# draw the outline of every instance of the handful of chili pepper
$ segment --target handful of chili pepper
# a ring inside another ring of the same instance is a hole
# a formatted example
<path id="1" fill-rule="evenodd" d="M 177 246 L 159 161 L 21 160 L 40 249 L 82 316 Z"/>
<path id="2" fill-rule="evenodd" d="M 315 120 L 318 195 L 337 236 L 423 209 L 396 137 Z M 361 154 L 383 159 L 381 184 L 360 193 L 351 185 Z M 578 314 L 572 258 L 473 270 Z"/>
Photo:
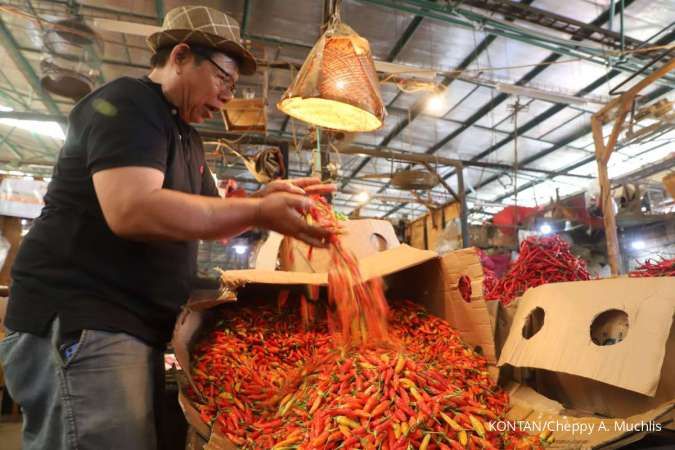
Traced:
<path id="1" fill-rule="evenodd" d="M 364 281 L 361 276 L 357 259 L 352 252 L 345 248 L 339 238 L 340 228 L 337 217 L 329 203 L 319 195 L 311 195 L 314 205 L 307 213 L 307 220 L 320 226 L 333 231 L 329 243 L 329 250 L 332 264 L 328 274 L 328 301 L 330 306 L 328 320 L 329 327 L 344 346 L 359 345 L 387 344 L 389 340 L 387 325 L 388 305 L 379 279 Z M 312 247 L 308 251 L 308 260 L 312 255 Z"/>
<path id="2" fill-rule="evenodd" d="M 504 276 L 491 286 L 485 286 L 485 300 L 497 300 L 507 305 L 516 298 L 523 295 L 526 290 L 543 284 L 570 281 L 590 280 L 586 263 L 572 254 L 569 245 L 558 236 L 544 237 L 531 236 L 521 243 L 518 258 L 513 262 Z"/>
<path id="3" fill-rule="evenodd" d="M 629 273 L 629 277 L 675 277 L 675 258 L 669 259 L 661 258 L 661 261 L 652 261 L 650 258 L 637 268 Z"/>

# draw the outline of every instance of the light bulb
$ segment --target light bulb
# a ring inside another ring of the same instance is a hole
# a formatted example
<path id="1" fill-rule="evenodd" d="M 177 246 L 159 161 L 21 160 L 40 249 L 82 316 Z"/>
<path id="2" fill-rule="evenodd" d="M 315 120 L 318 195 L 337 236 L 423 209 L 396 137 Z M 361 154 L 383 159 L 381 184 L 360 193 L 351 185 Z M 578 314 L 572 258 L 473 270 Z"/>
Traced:
<path id="1" fill-rule="evenodd" d="M 369 198 L 369 193 L 364 191 L 359 193 L 355 196 L 355 200 L 360 203 L 365 203 Z"/>
<path id="2" fill-rule="evenodd" d="M 426 108 L 428 112 L 439 113 L 443 112 L 443 107 L 444 109 L 445 104 L 444 100 L 441 94 L 437 94 L 431 97 L 430 97 L 426 104 Z"/>
<path id="3" fill-rule="evenodd" d="M 646 245 L 644 241 L 640 240 L 636 240 L 631 243 L 631 247 L 635 250 L 642 250 L 646 248 Z"/>

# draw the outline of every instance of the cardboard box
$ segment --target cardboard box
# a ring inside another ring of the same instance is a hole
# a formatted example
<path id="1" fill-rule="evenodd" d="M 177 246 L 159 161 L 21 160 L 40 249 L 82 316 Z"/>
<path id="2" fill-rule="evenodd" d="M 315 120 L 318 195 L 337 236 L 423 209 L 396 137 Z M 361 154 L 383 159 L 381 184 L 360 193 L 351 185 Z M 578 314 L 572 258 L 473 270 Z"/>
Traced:
<path id="1" fill-rule="evenodd" d="M 348 220 L 341 223 L 345 233 L 339 237 L 344 247 L 350 249 L 358 259 L 365 258 L 381 251 L 393 249 L 400 245 L 391 222 L 383 220 L 366 219 L 362 220 Z M 330 268 L 331 264 L 329 253 L 327 249 L 312 249 L 311 260 L 308 256 L 309 246 L 299 240 L 285 238 L 281 244 L 280 257 L 280 270 L 298 272 L 325 272 Z"/>
<path id="2" fill-rule="evenodd" d="M 496 364 L 493 336 L 493 326 L 485 303 L 482 299 L 482 272 L 477 254 L 474 249 L 466 249 L 439 257 L 435 252 L 415 249 L 406 245 L 400 245 L 392 249 L 380 252 L 359 260 L 363 278 L 383 277 L 389 292 L 396 292 L 398 297 L 413 299 L 425 305 L 430 312 L 445 319 L 457 330 L 464 341 L 480 349 L 492 365 Z M 301 287 L 307 285 L 327 285 L 327 273 L 293 272 L 248 269 L 223 272 L 221 279 L 226 289 L 236 295 L 222 296 L 218 299 L 192 301 L 179 317 L 174 334 L 173 345 L 177 359 L 183 368 L 190 368 L 190 349 L 203 324 L 207 322 L 210 314 L 218 307 L 227 307 L 227 303 L 238 300 L 244 301 L 253 297 L 275 299 L 280 287 Z M 189 424 L 202 436 L 211 440 L 211 448 L 236 448 L 215 433 L 210 437 L 210 429 L 201 421 L 198 411 L 181 392 L 178 398 Z M 473 294 L 469 304 L 463 300 L 457 288 L 457 282 L 462 275 L 475 276 L 477 280 L 472 280 Z M 186 372 L 185 383 L 191 383 L 190 374 Z"/>
<path id="3" fill-rule="evenodd" d="M 470 346 L 480 347 L 488 362 L 496 364 L 496 355 L 494 341 L 495 323 L 482 296 L 482 269 L 475 249 L 465 249 L 439 257 L 433 252 L 401 245 L 393 249 L 384 251 L 359 260 L 364 279 L 383 276 L 389 293 L 395 292 L 397 297 L 412 299 L 422 304 L 433 314 L 446 320 Z M 616 420 L 593 416 L 596 411 L 573 412 L 567 409 L 576 405 L 563 405 L 520 384 L 506 383 L 511 395 L 510 419 L 525 421 L 533 427 L 544 427 L 551 423 L 560 424 L 561 429 L 552 433 L 557 442 L 552 448 L 617 448 L 616 444 L 636 439 L 650 431 L 630 425 L 645 422 L 656 425 L 670 420 L 674 404 L 668 401 L 656 407 L 648 402 L 642 404 L 645 411 Z M 550 344 L 549 351 L 535 351 L 539 358 L 547 354 L 556 355 L 552 360 L 565 363 L 568 371 L 576 371 L 590 378 L 596 378 L 641 391 L 652 392 L 659 378 L 654 373 L 663 354 L 656 347 L 650 356 L 634 355 L 649 365 L 643 369 L 650 371 L 646 379 L 641 379 L 631 367 L 624 367 L 619 376 L 601 368 L 606 361 L 621 365 L 616 357 L 596 362 L 590 357 L 580 356 L 579 343 L 562 324 L 553 328 L 555 335 L 548 331 L 544 332 L 545 339 L 537 340 L 535 334 L 529 341 Z M 233 294 L 228 301 L 264 298 L 275 299 L 279 289 L 310 284 L 326 285 L 327 273 L 289 272 L 265 270 L 240 270 L 223 272 L 222 282 Z M 190 349 L 196 336 L 216 307 L 227 307 L 228 299 L 193 301 L 181 315 L 178 321 L 173 342 L 177 358 L 183 368 L 190 368 Z M 501 356 L 500 364 L 538 361 L 529 351 L 522 350 L 524 344 L 518 338 L 530 308 L 539 307 L 541 296 L 531 296 L 530 291 L 515 313 L 514 324 Z M 657 346 L 665 344 L 664 330 L 670 327 L 672 310 L 666 311 L 668 302 L 655 300 L 659 314 L 668 313 L 668 324 L 660 323 L 646 329 L 641 318 L 635 317 L 624 343 L 636 350 L 631 343 L 633 339 L 640 341 L 642 333 Z M 211 433 L 207 425 L 202 422 L 194 406 L 181 392 L 179 399 L 188 421 L 209 443 L 205 449 L 232 449 L 237 448 L 217 432 Z M 615 293 L 614 287 L 603 285 L 601 291 L 593 290 L 594 301 L 583 295 L 583 288 L 573 288 L 575 295 L 585 298 L 586 303 L 598 303 L 585 308 L 602 311 L 612 302 L 599 300 L 603 293 Z M 472 294 L 470 302 L 463 300 L 457 288 L 457 282 L 463 274 L 471 278 Z M 649 284 L 655 289 L 648 291 L 642 282 L 629 292 L 643 291 L 653 298 L 663 294 L 665 285 L 658 282 Z M 560 320 L 570 322 L 575 320 L 569 305 L 563 305 Z M 629 311 L 636 314 L 643 302 L 624 302 L 622 296 L 615 296 L 615 303 L 633 305 L 638 309 Z M 601 423 L 607 428 L 591 434 L 581 433 L 576 429 L 593 426 L 597 431 Z M 655 314 L 645 312 L 646 320 L 659 321 Z M 551 296 L 551 289 L 562 285 L 547 285 L 546 297 Z M 548 315 L 539 333 L 551 325 Z M 627 293 L 628 285 L 620 285 L 615 289 Z M 192 382 L 186 373 L 186 383 Z M 554 297 L 559 304 L 564 300 Z M 571 367 L 575 361 L 579 367 Z M 571 341 L 575 347 L 566 345 Z"/>
<path id="4" fill-rule="evenodd" d="M 656 278 L 619 278 L 543 285 L 527 291 L 519 302 L 508 337 L 500 354 L 499 365 L 539 369 L 535 377 L 541 391 L 571 407 L 611 417 L 625 417 L 645 412 L 675 398 L 675 333 L 672 326 L 675 309 L 675 280 L 671 277 Z M 527 339 L 522 329 L 527 326 L 528 316 L 537 309 L 543 310 L 542 326 Z"/>

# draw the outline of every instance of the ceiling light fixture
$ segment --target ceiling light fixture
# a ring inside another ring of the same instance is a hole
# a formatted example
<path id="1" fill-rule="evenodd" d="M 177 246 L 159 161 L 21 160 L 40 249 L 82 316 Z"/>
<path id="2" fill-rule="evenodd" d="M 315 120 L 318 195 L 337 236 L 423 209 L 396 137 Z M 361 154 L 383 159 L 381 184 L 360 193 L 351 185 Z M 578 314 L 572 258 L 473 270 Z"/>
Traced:
<path id="1" fill-rule="evenodd" d="M 328 29 L 314 46 L 297 76 L 277 104 L 278 109 L 292 117 L 320 127 L 351 132 L 366 132 L 375 130 L 381 127 L 386 113 L 379 89 L 379 82 L 368 41 L 360 36 L 349 27 L 339 21 L 339 16 L 336 16 Z"/>

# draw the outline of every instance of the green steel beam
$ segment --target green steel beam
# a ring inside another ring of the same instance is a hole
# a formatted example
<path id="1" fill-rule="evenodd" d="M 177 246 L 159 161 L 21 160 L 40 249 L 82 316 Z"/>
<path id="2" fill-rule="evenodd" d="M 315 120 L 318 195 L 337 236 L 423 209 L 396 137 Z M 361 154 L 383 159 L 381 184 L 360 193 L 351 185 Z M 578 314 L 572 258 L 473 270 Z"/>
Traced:
<path id="1" fill-rule="evenodd" d="M 530 163 L 546 156 L 563 146 L 591 133 L 591 127 L 588 125 L 562 141 L 549 148 L 535 154 L 523 161 L 523 164 Z M 561 169 L 560 172 L 569 172 L 597 159 L 594 154 L 584 159 Z M 672 90 L 662 87 L 645 96 L 644 100 L 647 102 L 654 100 L 659 97 L 666 94 Z M 517 192 L 521 192 L 547 179 L 552 178 L 547 176 L 518 187 Z M 498 197 L 497 202 L 514 195 L 516 190 Z M 668 145 L 668 142 L 663 143 Z"/>
<path id="2" fill-rule="evenodd" d="M 551 117 L 566 108 L 568 105 L 560 104 L 556 104 L 521 126 L 516 130 L 503 139 L 489 147 L 472 158 L 478 160 L 488 156 L 517 137 L 521 136 Z M 619 74 L 617 70 L 613 70 L 604 77 L 602 77 L 585 87 L 574 95 L 576 96 L 582 96 L 587 94 L 598 88 Z M 452 174 L 445 175 L 444 179 L 449 178 Z"/>
<path id="3" fill-rule="evenodd" d="M 5 143 L 14 152 L 19 159 L 25 159 L 25 154 L 29 153 L 47 157 L 56 160 L 56 156 L 59 151 L 51 148 L 40 138 L 37 139 L 45 149 L 40 149 L 33 146 L 22 145 L 12 141 L 10 137 L 17 127 L 12 127 L 0 142 L 0 146 Z M 37 137 L 33 134 L 34 137 Z"/>
<path id="4" fill-rule="evenodd" d="M 563 105 L 554 105 L 528 122 L 519 127 L 517 131 L 512 133 L 508 136 L 477 155 L 473 158 L 480 159 L 486 157 L 511 141 L 517 136 L 520 137 L 527 132 L 566 107 Z M 618 70 L 611 70 L 605 77 L 601 77 L 578 92 L 574 95 L 582 97 L 600 87 L 619 74 Z M 655 42 L 656 45 L 669 45 L 675 38 L 675 31 L 673 31 Z M 496 180 L 505 173 L 501 173 L 486 179 L 473 188 L 477 189 L 484 186 Z M 541 158 L 540 153 L 534 155 L 521 161 L 520 164 L 526 165 Z M 454 172 L 450 172 L 443 177 L 445 179 L 449 178 Z M 668 92 L 671 90 L 664 87 L 664 92 Z M 544 156 L 551 152 L 545 151 Z M 661 90 L 656 91 L 661 93 Z"/>
<path id="5" fill-rule="evenodd" d="M 242 34 L 242 38 L 243 38 L 260 42 L 264 44 L 282 46 L 292 46 L 300 48 L 309 49 L 313 49 L 313 44 L 308 44 L 298 41 L 286 40 L 274 37 L 264 36 L 254 34 L 248 33 Z"/>
<path id="6" fill-rule="evenodd" d="M 40 135 L 34 132 L 31 132 L 31 135 L 35 141 L 36 140 L 41 146 L 45 150 L 43 151 L 38 150 L 37 153 L 43 154 L 46 155 L 53 155 L 53 152 L 49 152 L 50 147 Z"/>
<path id="7" fill-rule="evenodd" d="M 130 64 L 131 62 L 131 56 L 130 51 L 128 46 L 128 42 L 125 33 L 122 33 L 122 39 L 125 45 L 124 44 L 125 51 L 127 58 L 127 60 Z"/>
<path id="8" fill-rule="evenodd" d="M 10 141 L 8 140 L 16 129 L 16 127 L 12 127 L 0 140 L 0 147 L 5 144 L 9 147 L 12 152 L 20 159 L 22 158 L 21 153 L 17 152 L 16 148 L 12 146 Z"/>
<path id="9" fill-rule="evenodd" d="M 21 105 L 25 108 L 28 109 L 28 104 L 24 101 L 20 92 L 18 92 L 16 88 L 9 78 L 6 75 L 2 69 L 0 69 L 0 77 L 2 77 L 3 81 L 9 86 L 9 90 L 14 94 L 18 96 L 18 99 L 14 99 L 14 101 L 18 103 L 17 104 Z"/>
<path id="10" fill-rule="evenodd" d="M 423 112 L 427 98 L 425 97 L 416 102 L 409 115 L 403 120 L 380 142 L 379 146 L 386 146 L 412 122 L 417 116 Z M 496 38 L 493 34 L 483 39 L 479 45 L 468 55 L 456 69 L 462 71 L 466 69 Z M 365 166 L 370 160 L 370 158 L 365 158 L 352 172 L 349 178 L 342 182 L 342 188 L 344 188 L 350 179 L 356 176 Z M 446 76 L 442 84 L 447 87 L 458 77 Z M 473 125 L 469 124 L 465 129 Z M 466 125 L 462 124 L 463 128 Z M 383 187 L 386 188 L 388 184 Z"/>
<path id="11" fill-rule="evenodd" d="M 30 110 L 33 108 L 27 103 L 22 100 L 29 97 L 33 94 L 31 92 L 9 91 L 4 87 L 0 85 L 0 95 L 10 99 L 20 106 L 25 108 L 26 110 Z M 72 100 L 60 99 L 54 99 L 54 102 L 58 105 L 64 105 L 70 107 L 74 105 L 74 103 Z M 11 94 L 18 96 L 20 98 L 14 98 Z M 38 97 L 36 101 L 41 101 Z"/>
<path id="12" fill-rule="evenodd" d="M 24 102 L 23 104 L 23 99 L 15 97 L 11 94 L 6 91 L 3 87 L 0 87 L 0 96 L 9 101 L 9 104 L 3 105 L 11 107 L 15 106 L 19 106 L 23 107 L 27 109 L 28 107 Z"/>
<path id="13" fill-rule="evenodd" d="M 620 22 L 620 28 L 621 42 L 620 47 L 621 45 L 621 51 L 624 51 L 625 47 L 624 20 L 624 13 L 625 7 L 624 0 L 620 0 L 621 5 Z"/>
<path id="14" fill-rule="evenodd" d="M 614 31 L 613 26 L 613 20 L 615 13 L 615 0 L 611 0 L 610 3 L 610 11 L 608 23 L 608 27 L 609 31 Z"/>
<path id="15" fill-rule="evenodd" d="M 385 147 L 413 121 L 424 109 L 429 96 L 427 95 L 417 101 L 411 109 L 410 114 L 397 124 L 381 141 L 379 145 Z M 481 42 L 460 64 L 455 70 L 462 71 L 466 69 L 496 38 L 495 36 L 486 36 Z M 342 182 L 341 188 L 344 189 L 350 179 L 356 176 L 369 162 L 371 158 L 365 158 L 351 173 L 349 177 Z M 446 76 L 442 82 L 445 87 L 449 87 L 450 85 L 458 76 Z"/>
<path id="16" fill-rule="evenodd" d="M 36 154 L 45 157 L 49 158 L 55 162 L 57 154 L 57 152 L 42 150 L 27 146 L 19 144 L 10 140 L 5 143 L 12 146 L 17 152 L 21 154 L 22 161 L 26 159 L 24 155 L 25 153 Z"/>
<path id="17" fill-rule="evenodd" d="M 164 1 L 162 0 L 155 0 L 155 6 L 157 17 L 156 19 L 158 24 L 162 26 L 163 19 L 165 15 Z"/>
<path id="18" fill-rule="evenodd" d="M 416 15 L 408 25 L 391 50 L 388 55 L 386 61 L 393 62 L 421 24 L 423 17 Z"/>
<path id="19" fill-rule="evenodd" d="M 387 146 L 391 140 L 399 134 L 424 110 L 428 96 L 426 96 L 421 99 L 412 107 L 409 115 L 403 120 L 389 133 L 382 140 L 379 145 L 382 146 Z M 455 69 L 455 71 L 462 71 L 469 67 L 494 41 L 498 37 L 494 35 L 488 35 L 471 51 Z M 344 189 L 349 179 L 357 175 L 371 159 L 366 157 L 352 172 L 350 177 L 343 181 L 342 186 Z M 447 75 L 440 83 L 447 88 L 459 75 Z M 399 97 L 402 94 L 399 92 L 390 103 L 388 107 L 392 105 Z M 534 0 L 522 0 L 521 3 L 525 5 L 531 4 Z M 458 104 L 462 103 L 466 97 L 458 102 Z M 387 184 L 383 189 L 389 186 Z"/>
<path id="20" fill-rule="evenodd" d="M 8 146 L 11 152 L 16 155 L 16 159 L 7 159 L 1 162 L 18 164 L 28 159 L 32 159 L 32 154 L 38 154 L 41 156 L 47 156 L 55 160 L 55 154 L 44 154 L 40 152 L 36 152 L 34 149 L 23 146 L 17 144 L 12 142 L 11 140 L 4 141 L 4 145 Z M 51 163 L 53 166 L 54 162 Z M 25 155 L 29 155 L 28 157 Z"/>
<path id="21" fill-rule="evenodd" d="M 509 96 L 502 93 L 493 98 L 466 120 L 465 124 L 429 148 L 426 153 L 433 154 L 449 142 L 464 132 L 472 125 L 497 106 L 505 101 Z M 562 55 L 553 53 L 546 58 L 543 63 L 535 67 L 517 82 L 516 85 L 525 85 L 548 67 L 548 64 L 557 61 Z M 563 109 L 565 106 L 555 105 L 545 112 L 526 124 L 530 128 L 549 117 Z M 607 76 L 613 77 L 619 74 L 618 70 L 613 70 L 607 75 L 600 78 L 579 92 L 583 96 L 597 87 L 607 81 Z M 609 12 L 605 11 L 592 22 L 595 25 L 600 25 L 608 20 Z M 490 148 L 488 152 L 483 152 L 477 157 L 471 159 L 476 160 L 486 156 L 496 150 L 496 148 Z M 444 180 L 448 178 L 456 172 L 452 170 L 444 176 Z M 662 43 L 671 38 L 669 36 L 663 38 L 657 42 Z M 391 210 L 385 217 L 401 208 L 398 207 Z M 502 145 L 508 141 L 508 138 L 502 141 Z M 634 0 L 627 0 L 629 5 Z M 574 39 L 580 39 L 584 36 L 579 36 Z"/>
<path id="22" fill-rule="evenodd" d="M 363 0 L 363 1 L 425 17 L 471 29 L 480 26 L 483 31 L 499 36 L 522 41 L 567 56 L 583 58 L 595 63 L 605 66 L 610 63 L 610 58 L 600 49 L 581 47 L 565 40 L 543 36 L 532 31 L 515 27 L 458 7 L 449 8 L 426 0 L 403 0 L 393 3 L 389 0 Z M 242 27 L 242 37 L 271 45 L 295 46 L 302 48 L 311 49 L 313 45 L 273 37 L 251 34 L 245 31 L 246 27 Z M 640 61 L 629 60 L 616 68 L 628 73 L 633 73 L 641 68 Z M 675 87 L 675 76 L 658 82 Z M 124 12 L 112 10 L 118 14 L 124 14 Z M 115 63 L 107 61 L 102 61 L 106 63 Z M 81 5 L 83 7 L 90 8 L 89 6 Z M 140 16 L 146 18 L 150 16 Z"/>
<path id="23" fill-rule="evenodd" d="M 368 3 L 376 4 L 384 7 L 426 17 L 461 27 L 474 30 L 478 26 L 486 33 L 531 44 L 558 54 L 586 60 L 604 66 L 609 64 L 611 58 L 605 53 L 604 49 L 587 47 L 570 41 L 539 33 L 535 31 L 513 25 L 482 15 L 458 5 L 451 6 L 424 0 L 401 0 L 397 2 L 392 2 L 388 0 L 361 0 Z M 631 74 L 637 71 L 643 66 L 642 62 L 630 57 L 617 68 Z M 661 79 L 660 84 L 675 87 L 675 76 Z"/>
<path id="24" fill-rule="evenodd" d="M 20 161 L 23 157 L 20 151 L 11 141 L 8 140 L 2 144 L 6 145 L 14 155 L 15 155 Z"/>
<path id="25" fill-rule="evenodd" d="M 250 17 L 251 8 L 250 7 L 250 0 L 245 0 L 244 3 L 243 12 L 243 16 L 242 18 L 240 31 L 242 36 L 246 35 L 246 31 Z"/>
<path id="26" fill-rule="evenodd" d="M 0 19 L 0 36 L 11 59 L 24 76 L 33 89 L 39 96 L 46 107 L 52 114 L 63 115 L 57 105 L 48 93 L 44 92 L 41 86 L 40 81 L 32 66 L 18 48 L 18 44 L 11 33 L 7 28 L 1 17 Z"/>

